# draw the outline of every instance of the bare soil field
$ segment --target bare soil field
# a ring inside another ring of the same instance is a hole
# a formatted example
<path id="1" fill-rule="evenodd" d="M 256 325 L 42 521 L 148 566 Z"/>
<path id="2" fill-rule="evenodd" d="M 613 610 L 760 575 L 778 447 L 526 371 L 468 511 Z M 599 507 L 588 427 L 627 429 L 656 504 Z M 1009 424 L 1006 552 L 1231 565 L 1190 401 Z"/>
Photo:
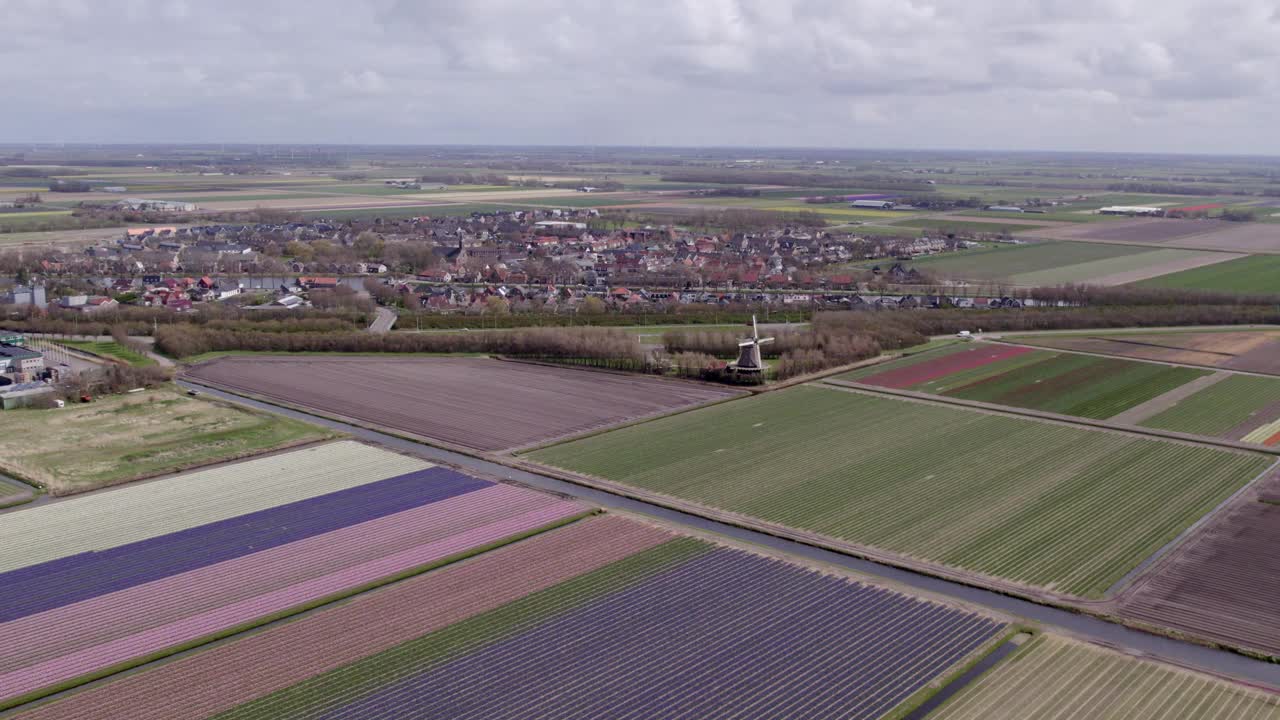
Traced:
<path id="1" fill-rule="evenodd" d="M 191 369 L 189 376 L 228 388 L 472 449 L 490 451 L 520 447 L 681 408 L 733 397 L 736 391 L 674 380 L 477 358 L 386 358 L 364 356 L 356 357 L 224 357 Z"/>
<path id="2" fill-rule="evenodd" d="M 1261 253 L 1280 252 L 1280 225 L 1272 223 L 1258 223 L 1221 223 L 1221 227 L 1210 235 L 1174 240 L 1169 246 L 1203 247 L 1243 252 L 1257 252 Z"/>
<path id="3" fill-rule="evenodd" d="M 1271 223 L 1238 223 L 1207 219 L 1200 220 L 1140 218 L 1103 223 L 1067 224 L 1063 227 L 1047 227 L 1027 232 L 1029 237 L 1090 242 L 1144 244 L 1163 247 L 1246 253 L 1280 253 L 1280 225 Z"/>
<path id="4" fill-rule="evenodd" d="M 1242 254 L 1219 252 L 1205 252 L 1188 257 L 1184 257 L 1150 264 L 1143 268 L 1104 275 L 1092 280 L 1091 284 L 1103 286 L 1115 286 L 1128 284 L 1187 270 L 1207 266 L 1247 256 Z"/>
<path id="5" fill-rule="evenodd" d="M 1280 331 L 1241 331 L 1236 332 L 1174 333 L 1147 333 L 1130 335 L 1066 336 L 1041 336 L 1021 339 L 1025 342 L 1038 346 L 1105 354 L 1137 359 L 1190 364 L 1280 375 Z"/>
<path id="6" fill-rule="evenodd" d="M 1074 227 L 1042 229 L 1033 234 L 1049 237 L 1077 240 L 1111 241 L 1137 243 L 1164 244 L 1176 239 L 1213 233 L 1233 224 L 1215 220 L 1164 219 L 1140 218 L 1104 223 L 1078 224 Z"/>
<path id="7" fill-rule="evenodd" d="M 1152 566 L 1118 601 L 1117 606 L 1121 617 L 1173 629 L 1199 637 L 1280 657 L 1280 561 L 1280 478 L 1274 474 L 1257 489 L 1246 493 L 1163 561 Z"/>
<path id="8" fill-rule="evenodd" d="M 996 223 L 1012 226 L 1029 225 L 1043 228 L 1072 227 L 1077 223 L 1048 220 L 1036 220 L 1034 214 L 1027 219 L 1007 218 L 1002 216 L 994 218 L 990 216 L 957 214 L 949 215 L 927 216 L 928 220 L 941 222 L 946 221 Z"/>

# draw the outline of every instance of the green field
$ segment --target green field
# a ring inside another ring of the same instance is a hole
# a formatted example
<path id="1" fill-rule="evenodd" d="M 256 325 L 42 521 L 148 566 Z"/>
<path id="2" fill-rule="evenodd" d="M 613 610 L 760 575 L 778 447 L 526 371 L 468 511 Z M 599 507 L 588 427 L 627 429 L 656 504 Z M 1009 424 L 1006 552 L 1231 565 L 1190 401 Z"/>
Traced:
<path id="1" fill-rule="evenodd" d="M 1191 672 L 1057 636 L 1040 636 L 1022 647 L 990 671 L 968 685 L 929 717 L 934 720 L 1131 720 L 1138 718 L 1183 718 L 1199 720 L 1280 720 L 1280 699 L 1276 695 L 1206 675 Z"/>
<path id="2" fill-rule="evenodd" d="M 930 404 L 891 399 L 818 386 L 803 386 L 725 403 L 534 451 L 530 459 L 791 527 L 1029 585 L 1090 597 L 1100 597 L 1119 579 L 1271 464 L 1267 457 Z"/>
<path id="3" fill-rule="evenodd" d="M 58 340 L 57 344 L 80 350 L 98 356 L 120 360 L 132 366 L 138 367 L 156 365 L 155 361 L 146 355 L 113 341 L 90 341 Z"/>
<path id="4" fill-rule="evenodd" d="M 1120 262 L 1122 258 L 1157 253 L 1195 253 L 1191 251 L 1153 250 L 1149 247 L 1071 242 L 1045 242 L 1020 245 L 1001 244 L 985 249 L 919 258 L 912 263 L 921 270 L 936 275 L 979 281 L 1005 280 L 1020 285 L 1054 284 L 1084 280 L 1098 276 L 1099 268 L 1116 267 L 1111 272 L 1123 272 L 1134 261 L 1141 267 L 1152 261 L 1143 258 Z"/>
<path id="5" fill-rule="evenodd" d="M 1079 354 L 1035 350 L 906 385 L 894 382 L 890 387 L 951 397 L 1095 419 L 1107 419 L 1211 372 L 1204 370 Z M 941 351 L 855 371 L 840 378 L 876 384 L 878 375 L 910 367 L 916 372 L 928 372 L 931 363 L 949 363 L 968 354 L 1007 352 L 1009 347 L 965 344 Z"/>
<path id="6" fill-rule="evenodd" d="M 1045 225 L 1015 224 L 1010 224 L 998 222 L 986 222 L 959 220 L 953 220 L 944 217 L 928 218 L 912 219 L 896 223 L 895 226 L 927 229 L 964 231 L 984 233 L 1007 233 L 1014 234 L 1042 228 Z"/>
<path id="7" fill-rule="evenodd" d="M 339 210 L 322 210 L 306 211 L 299 214 L 306 218 L 321 218 L 341 220 L 357 218 L 398 218 L 424 216 L 438 217 L 449 216 L 467 216 L 474 212 L 489 213 L 536 209 L 526 205 L 483 203 L 460 204 L 410 205 L 412 206 L 368 208 Z"/>
<path id="8" fill-rule="evenodd" d="M 1280 379 L 1243 375 L 1234 375 L 1199 391 L 1168 409 L 1139 423 L 1146 427 L 1207 435 L 1221 435 L 1249 420 L 1269 405 L 1280 402 Z"/>
<path id="9" fill-rule="evenodd" d="M 1280 294 L 1280 255 L 1254 255 L 1207 266 L 1183 271 L 1135 283 L 1141 287 L 1184 289 L 1247 293 Z"/>
<path id="10" fill-rule="evenodd" d="M 99 398 L 88 404 L 73 403 L 62 409 L 19 409 L 0 412 L 0 471 L 42 484 L 55 494 L 78 492 L 147 476 L 220 461 L 244 457 L 276 448 L 329 437 L 333 434 L 302 422 L 214 401 L 187 397 L 170 387 L 138 393 Z"/>

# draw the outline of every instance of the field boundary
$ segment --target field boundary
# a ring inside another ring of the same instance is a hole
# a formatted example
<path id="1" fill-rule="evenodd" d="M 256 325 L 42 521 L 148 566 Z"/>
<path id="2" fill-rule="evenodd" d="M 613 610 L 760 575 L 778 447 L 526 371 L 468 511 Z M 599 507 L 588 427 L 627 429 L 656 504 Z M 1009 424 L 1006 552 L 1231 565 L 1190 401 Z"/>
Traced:
<path id="1" fill-rule="evenodd" d="M 1147 570 L 1161 564 L 1165 558 L 1175 555 L 1175 551 L 1184 545 L 1199 541 L 1203 535 L 1199 532 L 1228 514 L 1243 498 L 1258 497 L 1257 487 L 1280 471 L 1280 458 L 1274 463 L 1244 486 L 1232 494 L 1184 530 L 1179 535 L 1156 551 L 1114 584 L 1107 591 L 1106 596 L 1110 602 L 1117 602 L 1118 596 L 1125 594 L 1128 588 L 1138 580 L 1148 576 Z"/>
<path id="2" fill-rule="evenodd" d="M 1015 416 L 1049 423 L 1080 426 L 1123 434 L 1195 445 L 1208 446 L 1245 453 L 1280 456 L 1280 447 L 1259 446 L 1223 439 L 1145 427 L 1124 425 L 1105 421 L 970 400 L 865 384 L 852 381 L 828 379 L 819 384 L 829 388 L 875 395 L 886 395 L 913 401 L 954 406 L 996 415 Z"/>

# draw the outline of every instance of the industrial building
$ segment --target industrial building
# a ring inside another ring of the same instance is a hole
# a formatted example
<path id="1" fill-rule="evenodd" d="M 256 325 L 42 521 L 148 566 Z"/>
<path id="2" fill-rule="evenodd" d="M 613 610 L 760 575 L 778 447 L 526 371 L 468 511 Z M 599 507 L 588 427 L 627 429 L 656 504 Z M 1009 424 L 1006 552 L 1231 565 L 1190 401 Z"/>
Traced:
<path id="1" fill-rule="evenodd" d="M 39 375 L 44 369 L 44 359 L 43 354 L 37 351 L 15 345 L 0 345 L 0 376 L 4 376 L 11 382 L 27 382 Z"/>
<path id="2" fill-rule="evenodd" d="M 986 211 L 998 212 L 1021 213 L 1025 212 L 1023 208 L 1015 206 L 993 205 L 985 208 Z"/>
<path id="3" fill-rule="evenodd" d="M 1157 207 L 1135 206 L 1111 206 L 1098 209 L 1098 214 L 1115 215 L 1146 216 L 1152 216 L 1159 217 L 1165 214 L 1164 208 Z"/>
<path id="4" fill-rule="evenodd" d="M 892 210 L 895 206 L 894 201 L 886 200 L 858 199 L 849 204 L 851 208 L 885 210 Z"/>
<path id="5" fill-rule="evenodd" d="M 0 305 L 31 306 L 43 309 L 48 307 L 45 288 L 39 284 L 31 287 L 23 286 L 17 286 L 0 295 Z"/>

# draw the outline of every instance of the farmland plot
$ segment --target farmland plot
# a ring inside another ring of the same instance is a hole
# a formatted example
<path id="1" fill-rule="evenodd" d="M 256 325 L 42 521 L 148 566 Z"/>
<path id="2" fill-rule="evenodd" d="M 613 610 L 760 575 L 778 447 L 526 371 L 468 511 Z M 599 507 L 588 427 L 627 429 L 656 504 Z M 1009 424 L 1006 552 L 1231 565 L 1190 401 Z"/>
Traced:
<path id="1" fill-rule="evenodd" d="M 1263 373 L 1280 373 L 1280 353 L 1275 352 L 1280 342 L 1280 331 L 1244 331 L 1228 330 L 1201 332 L 1147 332 L 1130 334 L 1116 333 L 1009 336 L 1008 340 L 1041 347 L 1066 349 L 1136 359 L 1209 366 Z"/>
<path id="2" fill-rule="evenodd" d="M 489 483 L 442 468 L 430 467 L 389 477 L 357 471 L 361 482 L 348 488 L 139 540 L 17 566 L 22 557 L 10 558 L 10 570 L 0 574 L 0 706 L 66 687 L 107 671 L 136 664 L 308 606 L 334 599 L 389 578 L 411 573 L 581 514 L 582 506 L 528 490 Z M 109 501 L 110 493 L 71 501 L 84 506 Z M 253 475 L 254 468 L 240 467 L 242 473 Z M 127 515 L 118 524 L 131 524 Z"/>
<path id="3" fill-rule="evenodd" d="M 1174 551 L 1167 561 L 1139 579 L 1135 585 L 1119 602 L 1120 616 L 1230 645 L 1280 657 L 1280 607 L 1275 600 L 1280 594 L 1280 555 L 1274 550 L 1280 546 L 1280 504 L 1249 496 L 1234 504 L 1227 512 Z M 1280 500 L 1277 483 L 1270 482 L 1270 493 Z"/>
<path id="4" fill-rule="evenodd" d="M 1100 596 L 1131 569 L 1269 466 L 1266 457 L 930 404 L 890 399 L 823 387 L 802 386 L 640 424 L 532 452 L 529 459 L 784 526 L 1038 588 L 1085 596 Z"/>
<path id="5" fill-rule="evenodd" d="M 1280 416 L 1280 379 L 1245 375 L 1234 375 L 1187 397 L 1167 410 L 1139 423 L 1147 427 L 1209 435 L 1219 435 L 1229 437 L 1242 437 Z"/>
<path id="6" fill-rule="evenodd" d="M 933 720 L 1152 720 L 1159 718 L 1195 718 L 1199 720 L 1275 720 L 1280 718 L 1280 697 L 1212 677 L 1135 658 L 1117 652 L 1055 636 L 1045 636 L 1035 640 L 963 690 L 929 717 Z"/>
<path id="7" fill-rule="evenodd" d="M 1097 419 L 1110 418 L 1204 375 L 1207 371 L 1075 354 L 1045 352 L 1023 347 L 995 346 L 984 344 L 958 346 L 942 354 L 932 353 L 923 358 L 908 358 L 914 362 L 896 361 L 879 367 L 879 372 L 867 369 L 840 377 L 872 385 L 917 391 L 965 399 Z"/>
<path id="8" fill-rule="evenodd" d="M 127 716 L 134 720 L 394 717 L 398 718 L 659 717 L 879 717 L 999 636 L 1006 626 L 986 617 L 748 553 L 675 536 L 654 527 L 613 517 L 597 516 L 359 597 L 348 603 L 92 688 L 20 715 L 41 720 Z"/>
<path id="9" fill-rule="evenodd" d="M 651 377 L 606 373 L 476 358 L 443 358 L 315 357 L 303 359 L 226 357 L 193 369 L 191 376 L 230 388 L 474 449 L 496 450 L 574 434 L 640 417 L 738 395 L 734 390 Z"/>

